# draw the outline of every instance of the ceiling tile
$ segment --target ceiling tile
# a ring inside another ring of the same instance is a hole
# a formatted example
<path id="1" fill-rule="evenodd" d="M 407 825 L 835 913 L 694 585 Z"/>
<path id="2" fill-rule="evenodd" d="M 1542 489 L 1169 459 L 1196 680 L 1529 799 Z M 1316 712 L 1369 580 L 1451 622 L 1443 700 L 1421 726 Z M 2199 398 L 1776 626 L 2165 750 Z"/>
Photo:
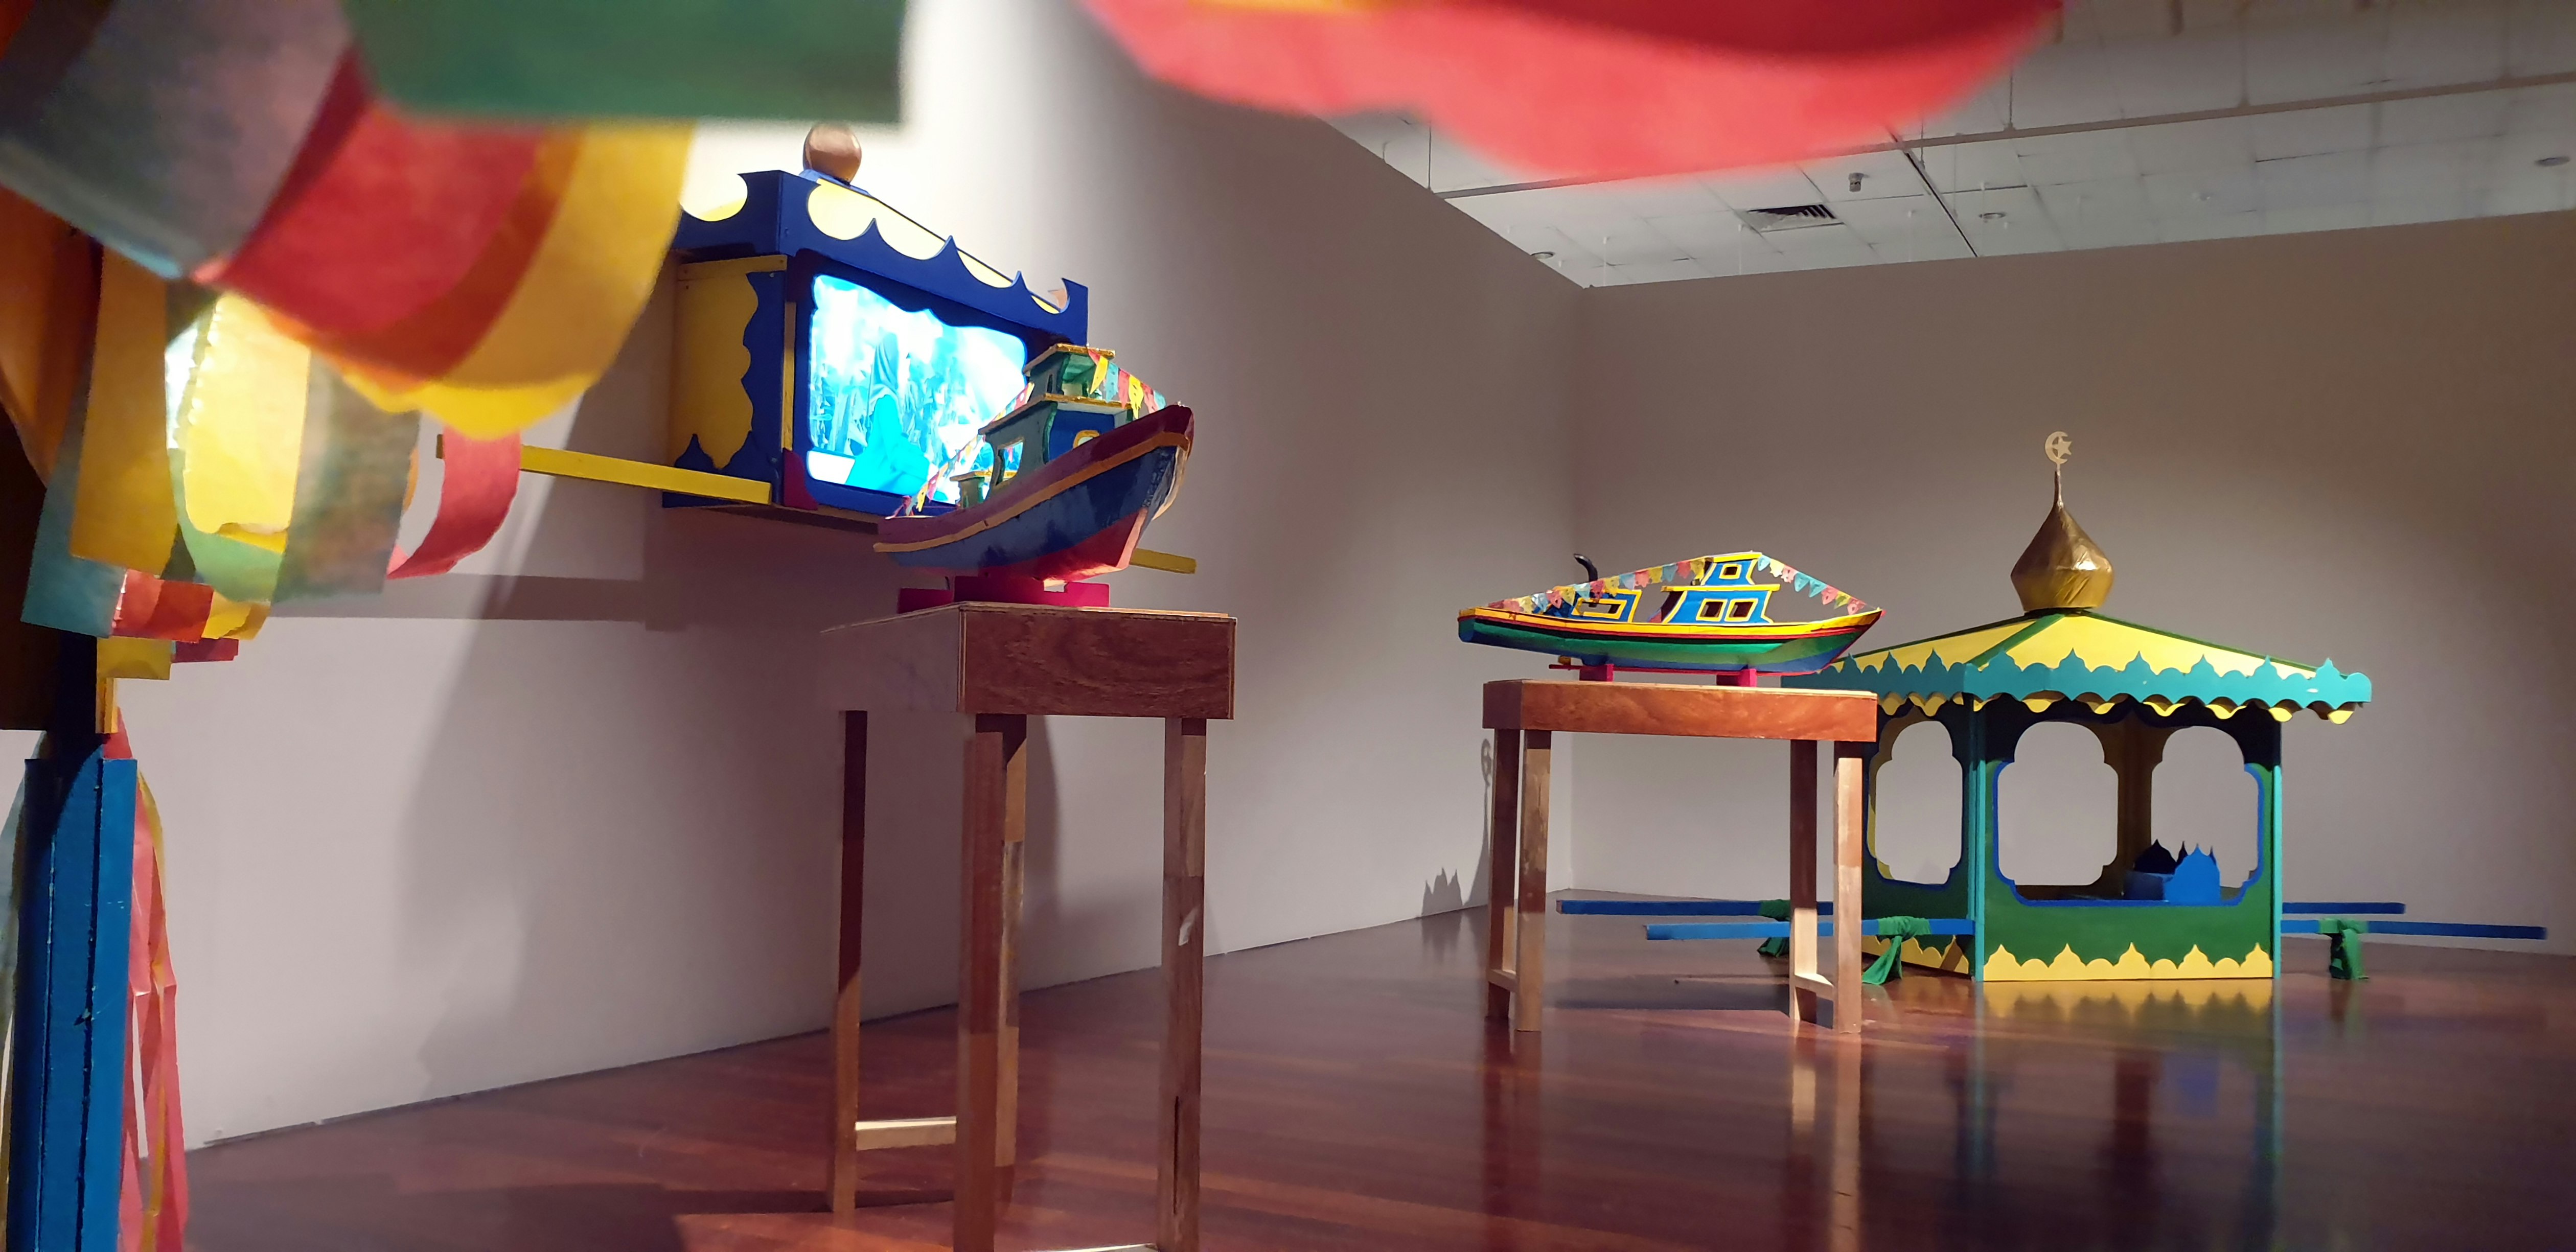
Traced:
<path id="1" fill-rule="evenodd" d="M 1836 224 L 1763 232 L 1761 238 L 1782 254 L 1792 255 L 1809 252 L 1861 249 L 1867 247 L 1867 242 L 1845 224 Z"/>
<path id="2" fill-rule="evenodd" d="M 2373 106 L 2352 105 L 2260 115 L 2247 119 L 2248 135 L 2256 161 L 2367 149 L 2373 144 Z"/>
<path id="3" fill-rule="evenodd" d="M 1680 260 L 1686 255 L 1686 250 L 1652 227 L 1643 218 L 1628 218 L 1617 222 L 1594 223 L 1567 233 L 1574 242 L 1608 264 L 1618 266 Z"/>
<path id="4" fill-rule="evenodd" d="M 1334 127 L 1418 184 L 1426 182 L 1428 132 L 1400 113 L 1367 113 L 1331 119 Z"/>
<path id="5" fill-rule="evenodd" d="M 2008 76 L 1990 84 L 1976 94 L 1959 102 L 1944 112 L 1923 120 L 1916 126 L 1899 128 L 1899 133 L 1920 136 L 1948 136 L 1964 134 L 1983 134 L 2002 131 L 2010 125 L 2011 82 Z"/>
<path id="6" fill-rule="evenodd" d="M 1745 226 L 1742 219 L 1732 210 L 1719 209 L 1711 212 L 1651 218 L 1648 224 L 1693 256 L 1704 257 L 1737 247 L 1754 247 L 1766 252 L 1770 250 L 1767 244 L 1760 243 L 1760 237 Z"/>
<path id="7" fill-rule="evenodd" d="M 2374 197 L 2369 207 L 2370 223 L 2375 226 L 2394 225 L 2453 220 L 2472 215 L 2471 198 L 2457 187 L 2445 191 L 2432 191 L 2393 197 Z"/>
<path id="8" fill-rule="evenodd" d="M 2492 186 L 2487 190 L 2484 211 L 2488 216 L 2576 209 L 2576 177 L 2567 176 L 2563 171 L 2535 171 L 2530 175 L 2516 177 Z"/>
<path id="9" fill-rule="evenodd" d="M 2269 104 L 2355 94 L 2368 90 L 2383 77 L 2387 27 L 2373 15 L 2340 20 L 2248 29 L 2245 35 L 2245 87 L 2247 103 Z"/>
<path id="10" fill-rule="evenodd" d="M 1941 146 L 1925 149 L 1921 155 L 1924 170 L 1936 190 L 1947 192 L 2028 185 L 2012 141 L 1999 140 Z"/>
<path id="11" fill-rule="evenodd" d="M 2241 38 L 2233 31 L 2222 33 L 2194 33 L 2177 37 L 2131 40 L 2106 46 L 2104 64 L 2117 94 L 2121 116 L 2130 118 L 2230 108 L 2242 102 L 2243 59 Z"/>
<path id="12" fill-rule="evenodd" d="M 2547 167 L 2540 166 L 2537 162 L 2558 157 L 2576 157 L 2576 130 L 2558 132 L 2520 133 L 2503 136 L 2496 141 L 2493 151 L 2492 179 L 2499 183 L 2521 178 L 2542 177 L 2566 177 L 2576 164 Z"/>
<path id="13" fill-rule="evenodd" d="M 1623 181 L 1604 186 L 1613 192 L 1625 211 L 1638 217 L 1653 218 L 1722 211 L 1724 206 L 1699 178 L 1659 178 Z"/>
<path id="14" fill-rule="evenodd" d="M 1434 128 L 1424 128 L 1428 140 L 1426 156 L 1429 186 L 1436 192 L 1478 187 L 1514 185 L 1538 180 L 1540 176 L 1530 171 L 1513 169 L 1490 160 L 1455 142 L 1449 135 Z"/>
<path id="15" fill-rule="evenodd" d="M 2157 218 L 2164 221 L 2250 213 L 2259 207 L 2253 170 L 2249 167 L 2244 169 L 2178 172 L 2143 176 L 2141 180 Z"/>
<path id="16" fill-rule="evenodd" d="M 2507 92 L 2494 91 L 2385 102 L 2378 106 L 2377 142 L 2382 145 L 2408 145 L 2484 137 L 2502 133 L 2511 98 Z"/>
<path id="17" fill-rule="evenodd" d="M 2369 225 L 2370 214 L 2368 205 L 2360 203 L 2309 206 L 2298 208 L 2266 210 L 2263 215 L 2265 232 L 2272 234 L 2301 233 L 2315 231 L 2359 228 Z"/>
<path id="18" fill-rule="evenodd" d="M 2576 130 L 2576 83 L 2563 83 L 2547 86 L 2516 89 L 2510 95 L 2504 126 L 2506 133 Z"/>
<path id="19" fill-rule="evenodd" d="M 2503 75 L 2505 67 L 2506 8 L 2499 3 L 2392 5 L 2387 9 L 2388 32 L 2383 73 L 2383 90 L 2488 81 Z"/>
<path id="20" fill-rule="evenodd" d="M 2495 141 L 2490 139 L 2465 139 L 2437 143 L 2398 145 L 2373 151 L 2369 200 L 2412 199 L 2455 194 L 2473 175 L 2482 182 L 2494 162 Z"/>
<path id="21" fill-rule="evenodd" d="M 2097 43 L 2050 44 L 2033 50 L 2010 72 L 2009 125 L 2023 129 L 2109 120 L 2119 116 L 2117 92 Z"/>
<path id="22" fill-rule="evenodd" d="M 1875 241 L 1870 246 L 1883 263 L 1965 259 L 1975 255 L 1960 235 L 1945 226 L 1939 232 L 1924 231 L 1904 239 Z"/>
<path id="23" fill-rule="evenodd" d="M 2162 174 L 2182 171 L 2244 168 L 2254 159 L 2246 118 L 2222 118 L 2135 128 L 2126 132 L 2134 159 L 2141 174 Z"/>
<path id="24" fill-rule="evenodd" d="M 2149 218 L 2153 213 L 2141 178 L 2128 177 L 2099 179 L 2084 182 L 2049 185 L 2037 189 L 2042 202 L 2054 223 L 2063 231 L 2071 225 L 2093 217 L 2118 218 Z"/>
<path id="25" fill-rule="evenodd" d="M 2357 205 L 2366 201 L 2370 187 L 2371 154 L 2363 150 L 2259 161 L 2255 167 L 2256 185 L 2261 207 L 2266 210 L 2296 209 L 2325 205 Z"/>
<path id="26" fill-rule="evenodd" d="M 1740 251 L 1731 248 L 1709 253 L 1695 253 L 1694 257 L 1710 276 L 1720 277 L 1781 272 L 1799 267 L 1792 258 L 1764 246 L 1759 248 L 1748 247 Z"/>
<path id="27" fill-rule="evenodd" d="M 1846 202 L 1833 207 L 1851 230 L 1873 245 L 1905 241 L 1921 237 L 1956 235 L 1942 207 L 1927 195 Z"/>
<path id="28" fill-rule="evenodd" d="M 2161 219 L 2159 224 L 2166 242 L 2179 242 L 2248 236 L 2263 233 L 2262 213 L 2246 211 Z"/>
<path id="29" fill-rule="evenodd" d="M 1827 203 L 1921 195 L 1925 186 L 1905 153 L 1891 151 L 1848 155 L 1804 163 L 1803 169 L 1809 180 Z M 1852 185 L 1855 174 L 1860 178 L 1857 189 Z"/>
<path id="30" fill-rule="evenodd" d="M 1590 280 L 1592 286 L 1609 286 L 1695 279 L 1710 276 L 1708 270 L 1695 260 L 1681 259 L 1669 261 L 1608 266 Z"/>
<path id="31" fill-rule="evenodd" d="M 2124 131 L 2095 131 L 2017 139 L 2014 143 L 2025 184 L 2033 186 L 2086 181 L 2114 177 L 2133 177 L 2139 172 Z"/>
<path id="32" fill-rule="evenodd" d="M 1964 191 L 1943 197 L 1971 247 L 1980 255 L 2061 250 L 2063 246 L 2035 192 L 2028 187 L 1976 191 Z"/>
<path id="33" fill-rule="evenodd" d="M 1708 189 L 1727 207 L 1746 210 L 1821 202 L 1816 189 L 1801 170 L 1789 167 L 1766 170 L 1736 171 L 1711 176 L 1704 180 Z"/>
<path id="34" fill-rule="evenodd" d="M 1825 248 L 1783 254 L 1787 264 L 1784 268 L 1802 270 L 1826 269 L 1879 264 L 1882 258 L 1865 243 L 1852 246 Z"/>
<path id="35" fill-rule="evenodd" d="M 2506 58 L 2508 74 L 2520 76 L 2576 71 L 2576 6 L 2561 0 L 2514 0 L 2507 16 Z"/>

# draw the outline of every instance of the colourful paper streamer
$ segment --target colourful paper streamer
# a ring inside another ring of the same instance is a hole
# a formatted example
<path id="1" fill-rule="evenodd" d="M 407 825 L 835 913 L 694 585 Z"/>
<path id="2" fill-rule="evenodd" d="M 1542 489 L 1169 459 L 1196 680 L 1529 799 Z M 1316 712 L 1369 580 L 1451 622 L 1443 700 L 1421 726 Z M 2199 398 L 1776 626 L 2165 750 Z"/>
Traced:
<path id="1" fill-rule="evenodd" d="M 372 594 L 381 591 L 391 561 L 419 427 L 417 413 L 388 413 L 376 407 L 329 368 L 312 369 L 293 514 L 277 580 L 275 601 Z"/>
<path id="2" fill-rule="evenodd" d="M 1766 3 L 1711 3 L 1706 0 L 1160 0 L 1085 0 L 1088 8 L 1153 76 L 1218 100 L 1317 116 L 1402 110 L 1514 169 L 1549 175 L 1627 176 L 1688 173 L 1790 162 L 1886 140 L 1891 127 L 1921 120 L 1998 75 L 2041 36 L 2056 0 L 1770 0 Z"/>
<path id="3" fill-rule="evenodd" d="M 520 476 L 520 438 L 514 434 L 491 440 L 475 440 L 451 433 L 442 438 L 443 475 L 437 513 L 420 546 L 409 554 L 397 554 L 388 579 L 405 579 L 442 574 L 489 543 L 507 517 Z"/>
<path id="4" fill-rule="evenodd" d="M 564 406 L 589 388 L 610 365 L 655 285 L 678 215 L 678 196 L 690 138 L 688 127 L 601 126 L 586 132 L 560 206 L 515 292 L 470 354 L 443 376 L 409 386 L 356 372 L 351 380 L 389 412 L 422 408 L 470 438 L 491 438 L 521 430 Z"/>
<path id="5" fill-rule="evenodd" d="M 98 303 L 97 328 L 70 551 L 79 557 L 156 575 L 168 564 L 176 537 L 176 520 L 168 450 L 164 354 L 167 337 L 167 290 L 161 280 L 122 256 L 112 254 L 105 258 Z"/>
<path id="6" fill-rule="evenodd" d="M 905 5 L 899 0 L 621 0 L 614 6 L 496 0 L 347 0 L 346 8 L 371 68 L 389 97 L 423 111 L 519 116 L 720 117 L 894 121 L 900 108 L 898 72 Z"/>
<path id="7" fill-rule="evenodd" d="M 36 21 L 69 22 L 46 14 L 35 15 L 0 57 L 0 81 L 12 84 L 0 97 L 0 182 L 165 277 L 178 277 L 241 243 L 277 191 L 312 123 L 348 41 L 337 0 L 118 0 L 106 6 L 75 0 L 43 9 L 104 10 L 76 56 L 56 72 L 64 37 L 37 38 Z M 48 78 L 51 90 L 30 99 Z"/>
<path id="8" fill-rule="evenodd" d="M 292 318 L 315 344 L 378 334 L 419 315 L 458 288 L 512 220 L 512 209 L 534 169 L 546 132 L 529 127 L 467 126 L 408 118 L 370 96 L 363 73 L 351 62 L 342 66 L 314 128 L 276 200 L 239 251 L 200 270 L 200 280 L 222 284 Z M 528 235 L 531 253 L 542 226 Z"/>
<path id="9" fill-rule="evenodd" d="M 96 315 L 100 266 L 98 248 L 86 237 L 29 201 L 0 188 L 0 401 L 39 477 L 49 477 L 67 419 L 77 397 Z"/>
<path id="10" fill-rule="evenodd" d="M 74 518 L 82 441 L 82 417 L 76 410 L 68 424 L 56 457 L 56 475 L 47 490 L 36 533 L 22 618 L 26 623 L 103 638 L 112 634 L 114 613 L 124 585 L 125 570 L 74 556 L 69 547 Z"/>
<path id="11" fill-rule="evenodd" d="M 279 332 L 255 304 L 236 296 L 218 299 L 187 346 L 192 350 L 170 429 L 171 457 L 181 535 L 199 578 L 233 601 L 266 602 L 274 596 L 279 562 L 293 515 L 312 364 L 311 353 Z"/>

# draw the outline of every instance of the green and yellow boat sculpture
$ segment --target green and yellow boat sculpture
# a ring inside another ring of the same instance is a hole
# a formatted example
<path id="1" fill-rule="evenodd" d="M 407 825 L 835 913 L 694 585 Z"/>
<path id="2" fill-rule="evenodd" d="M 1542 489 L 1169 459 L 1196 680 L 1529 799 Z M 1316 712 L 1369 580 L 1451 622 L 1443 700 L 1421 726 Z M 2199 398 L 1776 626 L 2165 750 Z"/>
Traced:
<path id="1" fill-rule="evenodd" d="M 1569 666 L 1606 674 L 1620 668 L 1669 672 L 1726 673 L 1747 681 L 1760 674 L 1809 674 L 1836 662 L 1880 616 L 1882 612 L 1761 552 L 1740 552 L 1701 557 L 1498 602 L 1460 612 L 1459 633 L 1462 641 L 1554 654 Z M 1843 615 L 1807 622 L 1774 622 L 1769 615 L 1770 599 L 1783 585 L 1817 598 Z"/>

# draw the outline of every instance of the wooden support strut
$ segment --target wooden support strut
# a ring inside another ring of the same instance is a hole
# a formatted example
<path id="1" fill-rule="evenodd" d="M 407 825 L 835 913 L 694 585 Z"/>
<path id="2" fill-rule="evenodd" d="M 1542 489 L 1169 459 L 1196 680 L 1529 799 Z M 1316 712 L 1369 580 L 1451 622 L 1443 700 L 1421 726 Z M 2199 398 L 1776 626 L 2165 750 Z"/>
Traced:
<path id="1" fill-rule="evenodd" d="M 1517 902 L 1514 967 L 1515 983 L 1511 990 L 1511 1020 L 1514 1031 L 1540 1031 L 1544 1005 L 1544 975 L 1547 921 L 1547 884 L 1552 766 L 1552 731 L 1524 730 L 1523 735 Z"/>
<path id="2" fill-rule="evenodd" d="M 1200 1245 L 1201 1044 L 1204 995 L 1205 913 L 1206 720 L 1174 718 L 1165 723 L 1162 985 L 1165 995 L 1165 1039 L 1161 1057 L 1157 1181 L 1158 1242 L 1160 1252 L 1197 1252 Z"/>
<path id="3" fill-rule="evenodd" d="M 1518 982 L 1515 966 L 1519 794 L 1521 731 L 1499 728 L 1493 732 L 1493 773 L 1488 858 L 1487 948 L 1486 961 L 1488 984 L 1485 1013 L 1490 1021 L 1508 1022 Z"/>

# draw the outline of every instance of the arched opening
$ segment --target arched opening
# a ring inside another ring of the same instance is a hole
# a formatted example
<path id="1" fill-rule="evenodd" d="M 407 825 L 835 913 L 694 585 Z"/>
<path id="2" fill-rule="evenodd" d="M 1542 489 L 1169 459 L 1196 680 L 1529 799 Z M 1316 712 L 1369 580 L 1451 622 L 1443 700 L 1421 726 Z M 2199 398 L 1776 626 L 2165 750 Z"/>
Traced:
<path id="1" fill-rule="evenodd" d="M 2017 884 L 2029 886 L 2080 886 L 2095 883 L 2118 850 L 2118 779 L 2095 732 L 2081 724 L 2046 721 L 2030 728 L 2020 737 L 2011 762 L 2001 770 L 1998 783 L 1997 870 Z"/>
<path id="2" fill-rule="evenodd" d="M 2219 882 L 2229 893 L 2238 890 L 2257 868 L 2260 852 L 2260 802 L 2257 782 L 2245 769 L 2242 750 L 2232 737 L 2215 727 L 2185 727 L 2168 738 L 2153 776 L 2152 819 L 2154 840 L 2179 861 L 2195 850 L 2205 850 L 2217 861 Z"/>
<path id="3" fill-rule="evenodd" d="M 1962 852 L 1962 773 L 1953 754 L 1949 729 L 1939 722 L 1926 720 L 1908 726 L 1892 741 L 1876 770 L 1874 782 L 1875 823 L 1871 847 L 1883 876 L 1892 880 L 1938 886 L 1947 881 Z"/>

